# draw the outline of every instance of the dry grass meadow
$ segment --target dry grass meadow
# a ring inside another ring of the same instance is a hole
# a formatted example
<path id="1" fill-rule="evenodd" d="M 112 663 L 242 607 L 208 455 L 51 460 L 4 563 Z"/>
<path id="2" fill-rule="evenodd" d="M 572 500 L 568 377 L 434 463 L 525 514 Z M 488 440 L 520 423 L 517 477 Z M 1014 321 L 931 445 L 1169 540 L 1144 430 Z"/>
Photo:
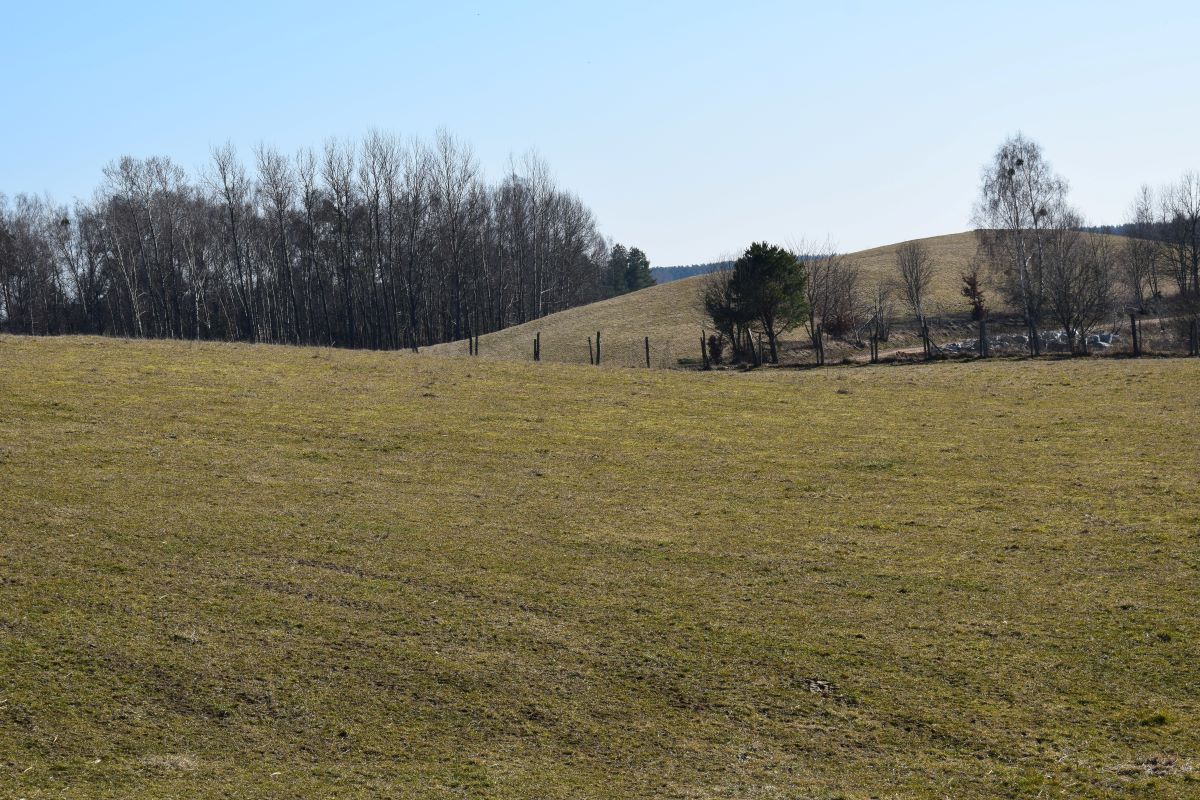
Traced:
<path id="1" fill-rule="evenodd" d="M 614 798 L 1196 797 L 1200 792 L 1200 497 L 1197 492 L 1200 362 L 1181 360 L 1000 361 L 733 374 L 632 370 L 262 346 L 0 337 L 0 796 L 18 798 L 328 798 L 381 797 Z"/>

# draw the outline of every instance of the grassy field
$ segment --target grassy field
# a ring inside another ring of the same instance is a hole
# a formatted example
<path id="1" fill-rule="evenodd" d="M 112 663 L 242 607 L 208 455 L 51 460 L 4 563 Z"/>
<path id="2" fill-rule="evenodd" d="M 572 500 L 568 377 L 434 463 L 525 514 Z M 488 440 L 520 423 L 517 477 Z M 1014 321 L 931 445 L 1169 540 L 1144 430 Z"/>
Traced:
<path id="1" fill-rule="evenodd" d="M 704 275 L 668 283 L 598 303 L 582 306 L 481 337 L 481 357 L 510 360 L 531 360 L 533 336 L 542 332 L 542 360 L 564 363 L 589 363 L 588 337 L 602 330 L 603 363 L 619 366 L 636 366 L 645 364 L 644 337 L 651 338 L 651 364 L 656 367 L 676 367 L 680 359 L 700 359 L 699 342 L 702 327 L 708 327 L 700 299 L 705 279 Z M 969 232 L 922 239 L 934 261 L 936 278 L 931 289 L 931 311 L 934 315 L 960 313 L 967 309 L 966 301 L 960 296 L 961 276 L 976 250 L 976 234 Z M 893 275 L 898 243 L 852 254 L 866 282 Z M 463 341 L 427 348 L 432 354 L 467 355 L 467 343 Z M 788 341 L 807 340 L 803 331 L 793 331 L 784 338 Z"/>
<path id="2" fill-rule="evenodd" d="M 1200 793 L 1200 496 L 1197 492 L 1200 362 L 1181 360 L 1008 361 L 738 374 L 619 370 L 296 348 L 0 337 L 0 798 L 315 798 L 394 797 L 598 798 L 1195 797 Z"/>

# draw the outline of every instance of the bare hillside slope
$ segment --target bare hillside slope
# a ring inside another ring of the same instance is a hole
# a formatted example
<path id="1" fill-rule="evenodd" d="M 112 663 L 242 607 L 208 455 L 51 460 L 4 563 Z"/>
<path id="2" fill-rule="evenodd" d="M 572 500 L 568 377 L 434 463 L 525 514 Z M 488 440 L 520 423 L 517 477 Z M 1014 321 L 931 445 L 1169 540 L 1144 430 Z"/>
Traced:
<path id="1" fill-rule="evenodd" d="M 601 331 L 602 363 L 619 366 L 637 366 L 645 364 L 644 338 L 650 337 L 652 367 L 674 367 L 681 358 L 698 359 L 700 334 L 706 323 L 701 304 L 701 295 L 707 276 L 696 276 L 572 309 L 481 337 L 481 357 L 520 360 L 532 359 L 534 337 L 540 330 L 542 360 L 555 362 L 587 363 L 589 359 L 588 338 Z M 933 313 L 939 314 L 965 310 L 965 302 L 959 295 L 960 277 L 975 252 L 975 237 L 972 231 L 923 239 L 937 266 L 937 276 L 933 289 Z M 868 281 L 893 274 L 896 251 L 901 242 L 851 254 Z M 427 348 L 432 354 L 468 354 L 467 342 L 461 341 Z M 803 332 L 794 331 L 785 339 L 804 339 Z"/>

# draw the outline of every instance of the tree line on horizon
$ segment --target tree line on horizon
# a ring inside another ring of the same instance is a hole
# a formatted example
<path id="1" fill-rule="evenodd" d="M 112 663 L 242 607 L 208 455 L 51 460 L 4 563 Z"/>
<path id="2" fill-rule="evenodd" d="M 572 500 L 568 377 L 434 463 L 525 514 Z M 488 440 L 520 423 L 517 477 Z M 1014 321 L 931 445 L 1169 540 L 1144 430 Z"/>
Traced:
<path id="1" fill-rule="evenodd" d="M 214 149 L 209 165 L 194 178 L 166 157 L 121 158 L 103 169 L 104 180 L 91 199 L 66 206 L 35 196 L 17 195 L 11 203 L 0 194 L 0 331 L 41 334 L 71 333 L 188 339 L 213 339 L 376 348 L 411 348 L 483 334 L 616 294 L 649 279 L 649 262 L 640 250 L 619 249 L 622 260 L 638 254 L 633 270 L 618 283 L 612 272 L 617 251 L 599 231 L 592 212 L 577 196 L 557 185 L 547 165 L 533 154 L 513 161 L 499 183 L 488 183 L 470 147 L 442 131 L 429 143 L 373 131 L 360 142 L 327 141 L 320 151 L 304 148 L 291 157 L 265 145 L 255 148 L 249 171 L 230 144 Z"/>
<path id="2" fill-rule="evenodd" d="M 651 272 L 657 282 L 664 283 L 700 275 L 705 275 L 715 272 L 725 271 L 733 267 L 734 260 L 725 260 L 721 261 L 703 263 L 652 268 Z"/>

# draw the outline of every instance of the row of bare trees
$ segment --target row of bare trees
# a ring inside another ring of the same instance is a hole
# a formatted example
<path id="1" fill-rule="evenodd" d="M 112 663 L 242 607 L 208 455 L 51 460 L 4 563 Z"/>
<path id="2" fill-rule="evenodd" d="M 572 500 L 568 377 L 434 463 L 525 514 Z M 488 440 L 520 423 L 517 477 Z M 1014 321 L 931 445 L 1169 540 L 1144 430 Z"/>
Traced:
<path id="1" fill-rule="evenodd" d="M 1125 233 L 1133 240 L 1121 278 L 1129 287 L 1140 311 L 1156 311 L 1171 289 L 1180 298 L 1200 298 L 1200 174 L 1188 171 L 1176 182 L 1155 190 L 1148 186 L 1142 186 L 1131 207 L 1130 220 L 1125 226 Z"/>
<path id="2" fill-rule="evenodd" d="M 1004 141 L 985 168 L 974 220 L 978 241 L 977 254 L 963 275 L 961 291 L 974 321 L 988 316 L 987 296 L 996 295 L 1003 310 L 1015 314 L 1027 330 L 1030 349 L 1036 355 L 1050 326 L 1063 332 L 1072 352 L 1086 352 L 1089 335 L 1115 326 L 1128 313 L 1174 318 L 1185 331 L 1200 317 L 1200 176 L 1192 173 L 1158 191 L 1143 187 L 1132 205 L 1129 222 L 1118 229 L 1125 236 L 1095 235 L 1068 200 L 1068 183 L 1052 169 L 1038 144 L 1019 134 Z M 826 338 L 838 338 L 862 347 L 864 340 L 887 341 L 899 307 L 905 307 L 924 337 L 935 276 L 940 268 L 923 242 L 913 241 L 897 247 L 894 271 L 866 273 L 850 257 L 836 253 L 832 246 L 792 245 L 790 251 L 802 274 L 803 313 L 781 325 L 767 325 L 753 315 L 737 314 L 735 270 L 712 274 L 704 294 L 705 307 L 720 339 L 730 342 L 734 358 L 756 361 L 755 336 L 765 336 L 774 360 L 777 336 L 793 327 L 805 329 L 818 363 L 822 363 Z M 722 351 L 717 341 L 708 350 Z"/>
<path id="3" fill-rule="evenodd" d="M 429 143 L 375 132 L 355 144 L 329 140 L 319 152 L 307 148 L 289 157 L 266 145 L 255 149 L 249 170 L 229 144 L 215 150 L 210 163 L 195 180 L 167 158 L 123 158 L 104 169 L 104 181 L 91 200 L 69 208 L 26 194 L 0 203 L 0 330 L 30 334 L 99 333 L 127 336 L 235 340 L 380 348 L 414 347 L 484 333 L 604 297 L 609 247 L 588 208 L 574 195 L 557 186 L 544 162 L 533 156 L 513 161 L 499 183 L 487 183 L 470 148 L 444 132 Z"/>
<path id="4" fill-rule="evenodd" d="M 1180 181 L 1157 192 L 1143 186 L 1131 208 L 1131 222 L 1124 227 L 1125 239 L 1085 234 L 1083 218 L 1067 199 L 1067 182 L 1053 171 L 1038 144 L 1019 134 L 1004 141 L 984 171 L 980 199 L 973 215 L 979 238 L 979 257 L 990 269 L 993 284 L 1009 307 L 1017 310 L 1027 327 L 1033 354 L 1039 352 L 1039 330 L 1050 322 L 1064 331 L 1073 351 L 1085 350 L 1088 334 L 1125 311 L 1194 316 L 1200 306 L 1200 177 L 1188 172 Z"/>

